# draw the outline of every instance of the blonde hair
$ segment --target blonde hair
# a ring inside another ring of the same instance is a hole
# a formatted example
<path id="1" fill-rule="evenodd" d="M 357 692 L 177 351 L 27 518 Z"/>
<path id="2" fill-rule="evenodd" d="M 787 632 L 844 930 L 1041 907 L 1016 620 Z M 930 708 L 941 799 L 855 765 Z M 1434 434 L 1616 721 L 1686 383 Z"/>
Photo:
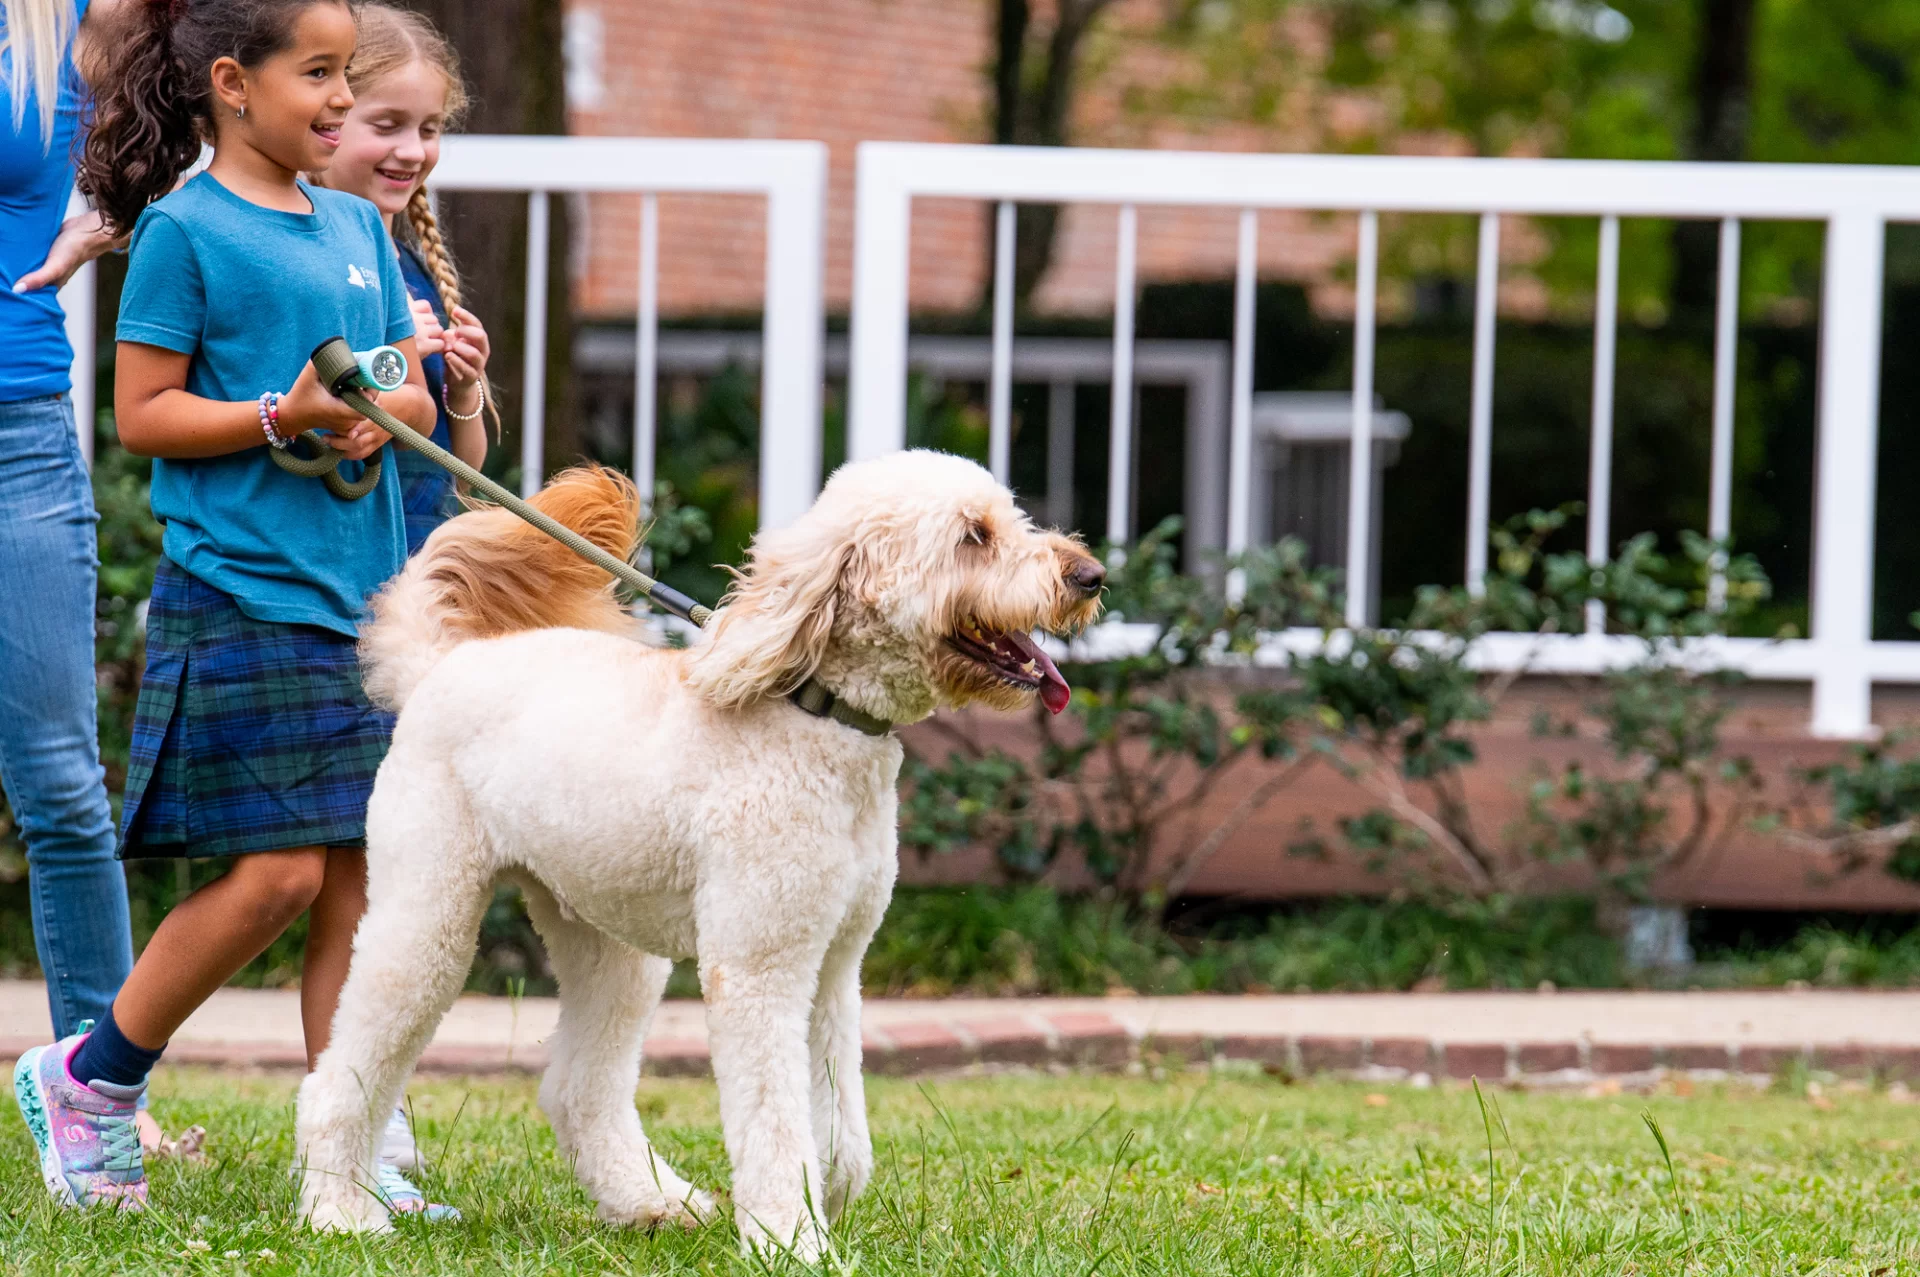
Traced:
<path id="1" fill-rule="evenodd" d="M 27 100 L 36 96 L 43 143 L 50 150 L 61 80 L 76 32 L 75 7 L 70 0 L 4 0 L 5 40 L 0 47 L 10 58 L 12 71 L 9 80 L 12 125 L 17 133 L 25 125 Z"/>
<path id="2" fill-rule="evenodd" d="M 469 101 L 456 54 L 449 42 L 428 20 L 418 14 L 379 3 L 366 3 L 356 7 L 357 43 L 347 74 L 350 89 L 357 94 L 418 62 L 441 73 L 445 86 L 444 122 L 450 129 L 463 116 Z M 404 213 L 411 237 L 448 314 L 463 304 L 459 275 L 446 245 L 424 183 L 411 197 Z M 482 372 L 482 388 L 488 415 L 498 439 L 502 421 L 492 383 Z"/>

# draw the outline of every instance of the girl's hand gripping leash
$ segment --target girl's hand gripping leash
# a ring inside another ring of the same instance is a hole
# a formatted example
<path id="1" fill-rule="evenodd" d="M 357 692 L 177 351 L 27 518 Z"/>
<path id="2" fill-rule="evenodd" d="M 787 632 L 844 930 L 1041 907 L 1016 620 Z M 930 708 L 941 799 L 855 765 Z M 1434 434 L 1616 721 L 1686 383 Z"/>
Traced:
<path id="1" fill-rule="evenodd" d="M 301 477 L 320 478 L 331 493 L 342 500 L 358 500 L 374 490 L 379 483 L 382 466 L 378 459 L 368 461 L 359 480 L 350 483 L 337 472 L 343 456 L 327 445 L 316 430 L 308 430 L 295 437 L 313 449 L 315 456 L 307 457 L 295 453 L 290 446 L 274 448 L 270 455 L 279 468 Z M 383 345 L 372 350 L 353 354 L 364 385 L 380 390 L 395 390 L 405 381 L 407 369 L 405 357 L 395 348 Z"/>
<path id="2" fill-rule="evenodd" d="M 705 627 L 713 610 L 650 578 L 530 505 L 366 398 L 360 391 L 372 388 L 368 372 L 345 340 L 336 336 L 317 347 L 310 358 L 321 385 L 400 441 L 468 483 L 471 487 L 603 569 L 656 606 L 699 627 Z M 370 462 L 360 484 L 348 485 L 333 471 L 338 455 L 308 463 L 275 450 L 273 458 L 291 472 L 318 474 L 336 495 L 351 498 L 341 488 L 361 488 L 360 496 L 378 481 L 378 462 Z"/>

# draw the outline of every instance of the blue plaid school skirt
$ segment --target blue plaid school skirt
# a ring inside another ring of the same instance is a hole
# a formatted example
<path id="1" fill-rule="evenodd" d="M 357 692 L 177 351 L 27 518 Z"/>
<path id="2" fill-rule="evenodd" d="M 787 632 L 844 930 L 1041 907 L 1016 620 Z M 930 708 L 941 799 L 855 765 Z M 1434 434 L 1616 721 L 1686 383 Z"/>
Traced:
<path id="1" fill-rule="evenodd" d="M 245 615 L 228 595 L 161 558 L 148 611 L 146 665 L 136 711 L 120 838 L 121 858 L 221 856 L 313 846 L 364 846 L 367 801 L 392 733 L 393 716 L 369 704 L 362 687 L 354 640 L 324 628 L 259 621 Z"/>
<path id="2" fill-rule="evenodd" d="M 462 509 L 456 494 L 454 476 L 411 449 L 395 448 L 395 455 L 401 481 L 405 531 L 408 557 L 417 553 L 434 530 Z"/>

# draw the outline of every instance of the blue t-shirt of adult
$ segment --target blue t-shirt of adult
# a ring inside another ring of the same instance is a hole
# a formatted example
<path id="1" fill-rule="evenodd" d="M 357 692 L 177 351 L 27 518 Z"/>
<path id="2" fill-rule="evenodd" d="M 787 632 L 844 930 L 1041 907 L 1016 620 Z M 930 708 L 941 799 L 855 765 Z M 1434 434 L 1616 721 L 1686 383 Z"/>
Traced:
<path id="1" fill-rule="evenodd" d="M 134 230 L 116 337 L 190 355 L 185 390 L 215 401 L 247 401 L 292 387 L 316 346 L 336 335 L 359 351 L 414 335 L 408 296 L 385 228 L 374 205 L 353 195 L 299 184 L 313 211 L 294 214 L 258 206 L 228 191 L 208 172 L 146 208 Z M 232 597 L 243 613 L 261 621 L 313 625 L 353 636 L 369 597 L 402 567 L 406 554 L 400 480 L 391 443 L 375 455 L 384 463 L 376 489 L 358 501 L 338 499 L 318 480 L 294 476 L 272 463 L 263 435 L 260 446 L 216 458 L 154 460 L 151 493 L 152 513 L 164 523 L 163 551 L 181 568 Z M 356 478 L 361 467 L 346 461 L 342 477 Z"/>
<path id="2" fill-rule="evenodd" d="M 54 286 L 22 294 L 13 292 L 14 281 L 43 263 L 63 222 L 73 183 L 74 138 L 86 95 L 72 64 L 70 47 L 62 71 L 51 139 L 43 131 L 38 93 L 29 92 L 19 128 L 14 126 L 11 92 L 13 69 L 10 51 L 0 51 L 0 403 L 60 394 L 69 389 L 72 353 Z M 87 0 L 74 5 L 76 29 L 87 8 Z M 4 13 L 0 13 L 0 33 L 5 31 Z"/>

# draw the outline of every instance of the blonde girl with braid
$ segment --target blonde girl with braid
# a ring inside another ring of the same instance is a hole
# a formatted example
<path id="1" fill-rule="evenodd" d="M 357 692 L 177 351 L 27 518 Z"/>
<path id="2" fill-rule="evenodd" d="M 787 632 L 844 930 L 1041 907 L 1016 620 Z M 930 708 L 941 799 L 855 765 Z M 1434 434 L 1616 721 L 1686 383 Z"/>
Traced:
<path id="1" fill-rule="evenodd" d="M 500 421 L 485 371 L 491 347 L 481 320 L 462 305 L 461 285 L 424 186 L 438 159 L 442 134 L 457 122 L 468 102 L 455 55 L 444 37 L 419 14 L 367 2 L 356 7 L 357 43 L 345 77 L 353 98 L 331 166 L 309 180 L 371 201 L 384 219 L 410 297 L 421 369 L 438 409 L 431 439 L 469 464 L 480 468 L 488 451 L 487 421 Z M 460 510 L 452 476 L 417 453 L 396 446 L 408 556 L 416 552 L 436 527 Z M 403 1106 L 391 1113 L 380 1147 L 382 1188 L 404 1210 L 438 1212 L 402 1174 L 424 1162 Z"/>
<path id="2" fill-rule="evenodd" d="M 467 102 L 455 55 L 445 38 L 419 14 L 371 2 L 356 8 L 358 43 L 346 75 L 354 98 L 333 163 L 318 181 L 373 202 L 387 223 L 412 301 L 417 347 L 430 390 L 440 407 L 432 439 L 475 467 L 483 465 L 488 447 L 487 423 L 500 421 L 485 371 L 491 346 L 482 321 L 462 305 L 460 282 L 424 186 L 438 159 L 442 134 L 458 120 Z M 398 450 L 409 555 L 418 550 L 428 535 L 458 508 L 452 477 L 416 453 Z"/>

